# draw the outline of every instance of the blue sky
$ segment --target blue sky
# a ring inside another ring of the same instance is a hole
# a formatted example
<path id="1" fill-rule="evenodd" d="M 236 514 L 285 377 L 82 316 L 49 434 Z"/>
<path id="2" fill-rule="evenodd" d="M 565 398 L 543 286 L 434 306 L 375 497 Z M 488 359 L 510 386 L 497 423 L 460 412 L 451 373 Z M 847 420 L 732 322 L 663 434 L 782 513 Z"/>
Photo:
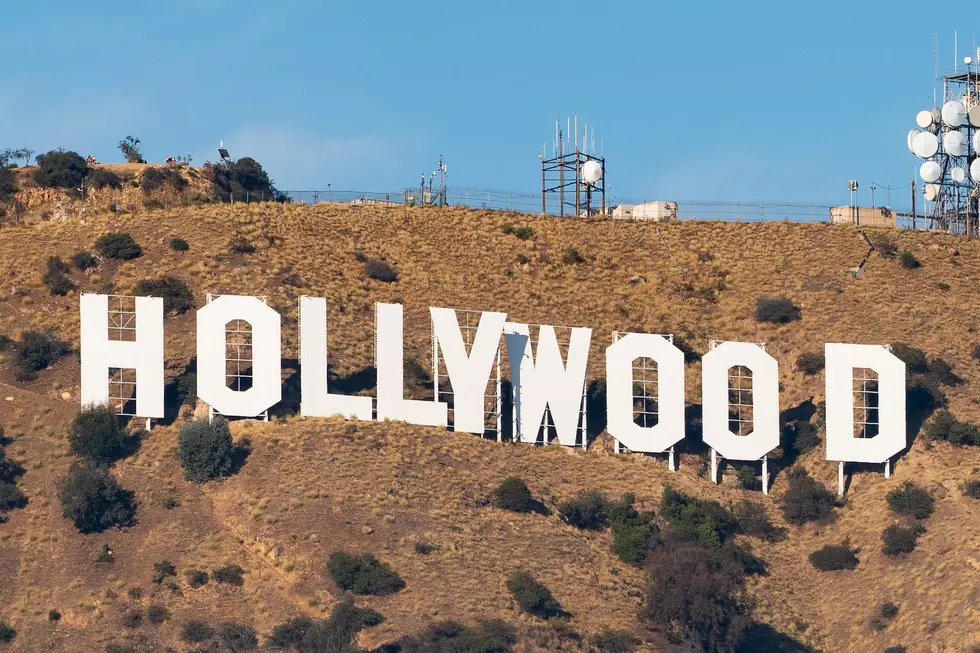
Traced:
<path id="1" fill-rule="evenodd" d="M 197 164 L 213 158 L 220 139 L 236 157 L 252 156 L 264 164 L 280 188 L 394 191 L 414 184 L 444 154 L 452 184 L 533 192 L 540 187 L 539 153 L 544 140 L 550 154 L 555 117 L 575 114 L 595 128 L 597 146 L 602 142 L 612 194 L 631 198 L 757 200 L 846 203 L 848 178 L 861 181 L 860 202 L 870 203 L 869 183 L 907 186 L 915 160 L 904 143 L 917 111 L 931 105 L 933 92 L 933 29 L 940 29 L 940 70 L 953 67 L 953 29 L 959 29 L 960 58 L 970 53 L 971 25 L 933 24 L 913 2 L 703 2 L 461 1 L 252 2 L 245 0 L 171 0 L 167 2 L 19 2 L 3 6 L 7 63 L 0 77 L 0 148 L 28 146 L 40 152 L 63 146 L 105 161 L 122 161 L 116 143 L 127 134 L 139 136 L 149 161 L 190 153 Z M 908 206 L 908 190 L 894 191 L 892 205 Z"/>

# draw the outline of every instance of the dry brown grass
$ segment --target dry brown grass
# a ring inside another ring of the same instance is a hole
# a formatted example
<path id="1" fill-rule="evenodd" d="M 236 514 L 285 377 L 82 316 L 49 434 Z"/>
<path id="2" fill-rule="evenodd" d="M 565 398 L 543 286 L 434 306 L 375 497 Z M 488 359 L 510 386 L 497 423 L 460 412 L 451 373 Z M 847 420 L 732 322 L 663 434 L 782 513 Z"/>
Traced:
<path id="1" fill-rule="evenodd" d="M 64 434 L 78 402 L 78 363 L 70 356 L 29 384 L 16 383 L 8 363 L 0 364 L 0 422 L 15 441 L 7 450 L 29 470 L 20 483 L 32 502 L 0 529 L 0 615 L 21 632 L 11 650 L 98 651 L 119 634 L 121 614 L 133 604 L 164 604 L 173 615 L 165 625 L 140 627 L 137 632 L 179 649 L 178 625 L 190 619 L 245 621 L 263 632 L 296 613 L 328 614 L 337 592 L 323 571 L 333 550 L 370 551 L 393 566 L 408 582 L 402 594 L 363 600 L 386 615 L 388 622 L 364 634 L 363 645 L 385 641 L 436 619 L 504 617 L 529 633 L 534 622 L 512 606 L 503 581 L 517 566 L 530 570 L 574 616 L 574 627 L 584 634 L 635 626 L 643 574 L 619 562 L 611 552 L 611 535 L 575 532 L 553 516 L 518 515 L 476 505 L 503 477 L 517 474 L 550 506 L 584 489 L 636 493 L 641 506 L 655 508 L 664 484 L 727 503 L 744 496 L 729 479 L 717 487 L 698 475 L 698 457 L 682 456 L 680 472 L 670 474 L 661 459 L 610 455 L 604 440 L 585 452 L 502 445 L 463 435 L 399 424 L 362 424 L 289 418 L 282 424 L 234 423 L 235 436 L 250 438 L 255 450 L 238 476 L 201 487 L 186 483 L 173 456 L 178 426 L 156 428 L 137 456 L 117 464 L 115 473 L 140 501 L 139 524 L 127 531 L 80 537 L 61 516 L 54 485 L 70 463 Z M 138 280 L 172 274 L 186 279 L 201 306 L 206 292 L 266 295 L 283 314 L 283 356 L 296 358 L 296 301 L 304 294 L 328 298 L 331 362 L 340 376 L 362 369 L 373 361 L 373 303 L 404 301 L 408 353 L 424 362 L 429 351 L 428 306 L 507 311 L 511 320 L 594 328 L 590 374 L 602 375 L 603 351 L 612 331 L 674 332 L 703 353 L 710 339 L 765 341 L 780 364 L 783 409 L 823 395 L 823 373 L 808 378 L 793 369 L 796 356 L 825 342 L 911 342 L 954 363 L 965 384 L 947 391 L 951 409 L 961 419 L 980 421 L 976 395 L 980 369 L 972 354 L 979 317 L 980 242 L 896 231 L 891 236 L 923 262 L 921 270 L 904 270 L 897 261 L 872 257 L 861 280 L 848 275 L 868 250 L 857 229 L 848 226 L 690 222 L 660 226 L 674 256 L 670 258 L 651 224 L 556 219 L 481 211 L 334 206 L 219 206 L 38 224 L 0 230 L 0 252 L 7 268 L 0 294 L 0 333 L 50 327 L 78 346 L 78 297 L 51 297 L 40 282 L 47 256 L 69 256 L 107 231 L 129 230 L 146 251 L 142 258 L 73 275 L 82 292 L 129 292 Z M 752 581 L 761 620 L 826 651 L 875 651 L 901 642 L 913 650 L 962 651 L 980 640 L 980 502 L 962 497 L 959 487 L 980 469 L 980 452 L 918 442 L 897 464 L 891 480 L 873 471 L 855 475 L 847 504 L 833 526 L 791 528 L 788 541 L 772 544 L 743 540 L 770 565 L 771 575 Z M 909 478 L 942 495 L 915 552 L 891 560 L 880 553 L 880 533 L 892 520 L 883 496 Z M 862 550 L 854 572 L 818 573 L 806 560 L 812 550 L 847 537 Z M 193 314 L 167 319 L 168 375 L 176 375 L 194 354 Z M 802 309 L 803 320 L 785 325 L 758 324 L 751 315 L 758 295 L 786 295 Z M 236 563 L 248 570 L 242 589 L 212 583 L 190 590 L 182 573 Z M 390 285 L 366 278 L 356 252 L 392 263 L 401 279 Z M 179 594 L 152 583 L 153 563 L 166 558 L 177 563 Z M 835 486 L 836 469 L 819 448 L 802 461 L 819 480 Z M 887 599 L 901 606 L 898 616 L 880 633 L 867 624 L 877 605 Z M 699 364 L 688 365 L 687 401 L 699 401 Z M 228 241 L 240 234 L 257 246 L 254 254 L 229 254 Z M 505 223 L 532 226 L 537 237 L 525 242 L 503 232 Z M 113 545 L 117 561 L 108 566 L 94 563 L 103 542 Z M 565 266 L 561 253 L 574 246 L 591 263 Z M 172 252 L 167 244 L 176 235 L 190 242 L 189 252 Z M 414 552 L 420 538 L 441 547 L 426 557 Z M 781 524 L 774 500 L 754 495 Z M 64 614 L 58 625 L 46 621 L 52 607 Z M 784 489 L 785 473 L 775 478 L 774 496 Z M 139 601 L 128 597 L 130 587 L 143 590 Z M 180 507 L 164 510 L 168 498 L 179 499 Z"/>

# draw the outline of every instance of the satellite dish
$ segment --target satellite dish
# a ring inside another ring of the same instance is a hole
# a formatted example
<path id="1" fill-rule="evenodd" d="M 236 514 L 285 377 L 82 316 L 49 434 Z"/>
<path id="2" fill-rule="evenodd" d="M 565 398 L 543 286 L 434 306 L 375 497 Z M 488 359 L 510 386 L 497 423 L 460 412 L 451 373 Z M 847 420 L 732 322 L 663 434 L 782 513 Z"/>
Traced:
<path id="1" fill-rule="evenodd" d="M 859 186 L 858 182 L 855 180 L 849 180 L 848 183 L 848 187 L 849 191 L 857 191 Z"/>
<path id="2" fill-rule="evenodd" d="M 944 124 L 951 127 L 958 127 L 964 124 L 966 120 L 966 108 L 963 103 L 957 100 L 953 100 L 944 104 L 941 110 L 941 116 Z"/>
<path id="3" fill-rule="evenodd" d="M 950 172 L 950 177 L 956 182 L 963 182 L 966 176 L 966 172 L 963 168 L 959 167 L 954 167 Z"/>
<path id="4" fill-rule="evenodd" d="M 921 128 L 926 128 L 933 123 L 933 117 L 932 112 L 927 110 L 919 111 L 916 117 L 916 124 Z"/>
<path id="5" fill-rule="evenodd" d="M 974 133 L 973 140 L 973 147 L 976 154 L 980 155 L 980 131 Z"/>
<path id="6" fill-rule="evenodd" d="M 971 126 L 976 127 L 980 127 L 980 104 L 971 108 L 968 112 L 968 120 Z"/>
<path id="7" fill-rule="evenodd" d="M 942 170 L 938 163 L 931 161 L 925 161 L 920 167 L 920 177 L 926 182 L 930 183 L 939 180 L 942 174 Z"/>
<path id="8" fill-rule="evenodd" d="M 938 138 L 933 134 L 929 132 L 921 132 L 913 138 L 912 149 L 913 153 L 918 157 L 923 159 L 927 159 L 933 156 L 937 153 L 939 144 Z"/>
<path id="9" fill-rule="evenodd" d="M 594 184 L 602 177 L 602 169 L 600 164 L 594 160 L 590 160 L 585 162 L 582 169 L 582 176 L 584 181 L 588 184 Z"/>
<path id="10" fill-rule="evenodd" d="M 970 174 L 975 183 L 980 184 L 980 158 L 974 160 L 970 167 Z"/>
<path id="11" fill-rule="evenodd" d="M 918 129 L 914 129 L 909 131 L 908 135 L 907 140 L 908 149 L 914 154 L 913 143 L 915 136 L 922 132 Z M 977 133 L 980 134 L 980 132 Z"/>
<path id="12" fill-rule="evenodd" d="M 927 201 L 935 201 L 939 194 L 940 186 L 933 184 L 929 184 L 924 186 L 924 199 Z"/>
<path id="13" fill-rule="evenodd" d="M 948 131 L 943 136 L 943 146 L 946 153 L 952 156 L 962 156 L 968 153 L 968 142 L 965 134 L 958 131 Z"/>

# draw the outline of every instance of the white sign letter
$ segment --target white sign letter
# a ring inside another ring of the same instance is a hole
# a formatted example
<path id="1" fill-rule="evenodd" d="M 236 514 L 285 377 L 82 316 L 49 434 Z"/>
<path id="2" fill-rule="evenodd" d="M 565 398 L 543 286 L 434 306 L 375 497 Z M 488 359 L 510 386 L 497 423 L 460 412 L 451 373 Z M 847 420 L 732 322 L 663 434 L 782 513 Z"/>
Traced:
<path id="1" fill-rule="evenodd" d="M 567 364 L 562 358 L 554 328 L 547 325 L 540 325 L 536 352 L 532 352 L 529 328 L 526 324 L 506 323 L 504 327 L 515 399 L 514 404 L 515 416 L 521 440 L 534 442 L 544 418 L 546 406 L 550 411 L 560 443 L 566 446 L 575 446 L 581 411 L 585 410 L 583 394 L 592 329 L 578 327 L 571 329 Z"/>
<path id="2" fill-rule="evenodd" d="M 256 417 L 280 401 L 282 397 L 281 364 L 281 316 L 257 297 L 221 295 L 197 311 L 197 382 L 198 396 L 216 411 L 225 416 Z M 243 391 L 233 390 L 226 385 L 226 324 L 236 320 L 247 321 L 251 327 L 251 365 L 252 387 Z"/>
<path id="3" fill-rule="evenodd" d="M 332 394 L 328 392 L 328 365 L 326 303 L 324 298 L 300 297 L 300 330 L 301 350 L 300 354 L 301 374 L 301 415 L 309 417 L 326 417 L 337 415 L 367 421 L 372 419 L 372 397 Z"/>
<path id="4" fill-rule="evenodd" d="M 906 431 L 906 365 L 884 346 L 825 343 L 826 374 L 826 394 L 827 460 L 845 462 L 882 463 L 905 448 L 907 440 Z M 854 368 L 870 369 L 877 373 L 878 421 L 878 435 L 868 438 L 854 438 Z"/>
<path id="5" fill-rule="evenodd" d="M 496 312 L 483 312 L 468 357 L 455 310 L 430 307 L 434 337 L 442 353 L 453 390 L 454 410 L 453 430 L 481 434 L 486 430 L 486 423 L 484 400 L 491 370 L 500 346 L 500 340 L 507 314 Z"/>
<path id="6" fill-rule="evenodd" d="M 409 422 L 413 424 L 431 426 L 446 426 L 448 421 L 447 403 L 432 401 L 404 400 L 403 308 L 401 304 L 376 303 L 376 367 L 378 379 L 377 396 L 377 419 L 381 421 L 387 419 Z"/>
<path id="7" fill-rule="evenodd" d="M 108 368 L 136 369 L 136 415 L 140 417 L 164 418 L 164 364 L 163 299 L 154 297 L 135 297 L 135 341 L 109 340 L 109 295 L 82 294 L 80 298 L 81 390 L 81 406 L 108 404 L 109 399 Z"/>
<path id="8" fill-rule="evenodd" d="M 684 408 L 685 371 L 683 352 L 661 335 L 631 333 L 625 335 L 606 349 L 607 432 L 631 451 L 638 452 L 660 453 L 666 451 L 685 436 Z M 656 364 L 657 375 L 656 392 L 658 419 L 656 426 L 642 427 L 633 421 L 633 362 L 640 358 L 652 359 Z"/>
<path id="9" fill-rule="evenodd" d="M 745 461 L 760 460 L 773 449 L 779 446 L 779 409 L 778 362 L 755 343 L 725 342 L 720 344 L 702 358 L 702 377 L 703 440 L 725 458 Z M 742 365 L 752 371 L 752 432 L 743 436 L 736 435 L 729 429 L 729 368 Z"/>

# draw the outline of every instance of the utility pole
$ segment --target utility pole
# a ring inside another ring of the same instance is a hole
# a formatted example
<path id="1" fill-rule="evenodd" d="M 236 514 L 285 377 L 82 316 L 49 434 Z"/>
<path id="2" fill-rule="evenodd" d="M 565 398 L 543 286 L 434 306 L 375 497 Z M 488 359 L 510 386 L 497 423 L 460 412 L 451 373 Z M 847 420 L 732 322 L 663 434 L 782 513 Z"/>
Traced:
<path id="1" fill-rule="evenodd" d="M 911 196 L 912 218 L 912 228 L 914 232 L 916 229 L 916 187 L 917 185 L 914 176 L 911 181 Z"/>

